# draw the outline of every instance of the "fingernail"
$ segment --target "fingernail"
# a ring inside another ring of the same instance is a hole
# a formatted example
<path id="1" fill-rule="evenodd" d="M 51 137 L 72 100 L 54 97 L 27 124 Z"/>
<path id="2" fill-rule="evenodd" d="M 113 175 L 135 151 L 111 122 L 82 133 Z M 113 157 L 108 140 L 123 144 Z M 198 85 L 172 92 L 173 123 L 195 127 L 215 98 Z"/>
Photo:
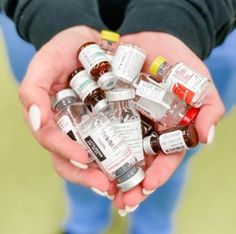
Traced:
<path id="1" fill-rule="evenodd" d="M 215 133 L 215 125 L 212 125 L 209 130 L 207 140 L 207 144 L 211 144 L 213 141 Z"/>
<path id="2" fill-rule="evenodd" d="M 123 209 L 118 209 L 118 212 L 121 217 L 123 217 L 127 215 L 127 211 Z"/>
<path id="3" fill-rule="evenodd" d="M 108 193 L 107 197 L 108 199 L 113 200 L 114 199 L 114 195 L 109 195 Z"/>
<path id="4" fill-rule="evenodd" d="M 30 123 L 34 131 L 35 131 L 39 130 L 41 123 L 41 115 L 39 107 L 36 105 L 34 104 L 30 106 L 29 111 L 29 117 Z"/>
<path id="5" fill-rule="evenodd" d="M 107 198 L 108 194 L 107 191 L 103 192 L 96 188 L 92 187 L 90 188 L 97 194 L 101 196 L 106 196 Z"/>
<path id="6" fill-rule="evenodd" d="M 137 206 L 126 206 L 125 208 L 126 212 L 133 212 L 134 211 L 138 208 L 139 204 L 135 205 Z"/>
<path id="7" fill-rule="evenodd" d="M 74 160 L 70 160 L 70 161 L 74 166 L 79 168 L 82 169 L 86 169 L 89 167 L 85 164 L 83 164 L 79 162 Z"/>
<path id="8" fill-rule="evenodd" d="M 142 193 L 145 195 L 149 195 L 155 191 L 155 189 L 151 190 L 147 190 L 144 188 L 143 187 Z"/>

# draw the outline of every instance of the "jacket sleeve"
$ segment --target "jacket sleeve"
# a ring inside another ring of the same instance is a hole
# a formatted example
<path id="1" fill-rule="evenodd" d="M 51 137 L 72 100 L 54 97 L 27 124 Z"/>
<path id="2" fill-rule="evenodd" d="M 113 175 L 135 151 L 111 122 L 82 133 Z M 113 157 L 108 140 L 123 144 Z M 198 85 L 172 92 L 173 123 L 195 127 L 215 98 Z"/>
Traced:
<path id="1" fill-rule="evenodd" d="M 25 40 L 30 42 L 38 49 L 53 36 L 64 29 L 77 25 L 85 25 L 93 28 L 99 30 L 105 27 L 102 22 L 99 15 L 99 10 L 98 6 L 97 1 L 91 0 L 58 0 L 54 1 L 46 0 L 0 0 L 1 4 L 1 8 L 5 13 L 8 16 L 14 21 L 18 32 L 21 37 Z"/>
<path id="2" fill-rule="evenodd" d="M 168 33 L 174 35 L 182 41 L 196 53 L 199 57 L 203 59 L 207 57 L 211 51 L 211 49 L 222 42 L 226 36 L 236 25 L 236 0 L 180 0 L 176 1 L 170 0 L 131 0 L 127 8 L 125 18 L 119 30 L 121 34 L 134 33 L 142 31 L 158 31 Z"/>

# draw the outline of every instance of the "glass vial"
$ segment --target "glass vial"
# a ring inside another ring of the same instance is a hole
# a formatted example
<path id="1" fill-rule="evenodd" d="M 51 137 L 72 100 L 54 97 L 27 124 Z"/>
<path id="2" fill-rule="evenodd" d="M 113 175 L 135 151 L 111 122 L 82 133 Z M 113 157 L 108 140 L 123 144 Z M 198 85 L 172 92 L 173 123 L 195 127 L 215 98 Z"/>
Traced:
<path id="1" fill-rule="evenodd" d="M 79 131 L 82 138 L 84 142 L 90 150 L 95 160 L 102 170 L 106 173 L 110 180 L 117 179 L 117 187 L 122 191 L 127 191 L 132 188 L 138 184 L 144 179 L 145 175 L 141 167 L 137 167 L 135 155 L 133 153 L 131 149 L 128 145 L 124 140 L 120 134 L 114 127 L 110 120 L 106 116 L 103 112 L 99 112 L 98 114 L 94 116 L 89 120 L 79 126 Z"/>
<path id="2" fill-rule="evenodd" d="M 155 132 L 156 127 L 155 129 L 155 123 L 154 123 L 148 118 L 144 115 L 141 113 L 139 113 L 141 118 L 141 124 L 142 134 L 143 138 L 148 135 L 150 135 L 154 130 Z"/>
<path id="3" fill-rule="evenodd" d="M 193 107 L 187 106 L 187 104 L 171 93 L 167 91 L 162 87 L 160 83 L 155 82 L 151 76 L 144 73 L 140 73 L 138 77 L 130 84 L 135 90 L 136 97 L 135 98 L 135 107 L 142 116 L 146 116 L 148 118 L 151 125 L 155 125 L 156 122 L 166 127 L 172 127 L 178 125 L 186 125 L 190 123 L 193 123 L 199 111 L 199 109 Z"/>
<path id="4" fill-rule="evenodd" d="M 208 78 L 197 72 L 193 70 L 189 67 L 182 63 L 178 63 L 171 65 L 167 62 L 165 58 L 158 56 L 153 62 L 150 67 L 150 71 L 152 75 L 157 76 L 157 79 L 161 79 L 164 88 L 168 90 L 186 102 L 186 103 L 195 107 L 200 107 L 207 96 L 210 90 L 212 83 Z"/>
<path id="5" fill-rule="evenodd" d="M 118 85 L 122 87 L 122 86 L 125 87 L 131 83 L 137 76 L 140 73 L 146 58 L 146 53 L 140 48 L 135 45 L 128 43 L 122 42 L 124 43 L 121 43 L 116 51 L 115 55 L 112 62 L 113 72 L 118 78 L 119 80 Z"/>
<path id="6" fill-rule="evenodd" d="M 137 111 L 133 107 L 131 103 L 135 96 L 135 93 L 133 89 L 121 89 L 117 88 L 106 92 L 106 97 L 110 104 L 109 118 L 113 125 L 121 135 L 128 144 L 129 145 L 137 160 L 138 165 L 144 165 L 144 157 L 142 143 L 142 139 L 141 120 L 139 115 Z"/>
<path id="7" fill-rule="evenodd" d="M 100 46 L 93 42 L 87 42 L 80 47 L 78 53 L 78 58 L 82 65 L 88 73 L 89 74 L 93 77 L 95 81 L 97 81 L 99 86 L 104 90 L 109 90 L 113 88 L 116 84 L 117 83 L 117 79 L 111 71 L 110 72 L 111 67 L 110 63 L 109 63 L 105 53 L 100 47 Z"/>
<path id="8" fill-rule="evenodd" d="M 96 82 L 91 79 L 91 78 L 84 69 L 84 68 L 80 67 L 73 71 L 70 76 L 70 86 L 78 96 L 81 100 L 85 104 L 88 106 L 92 106 L 95 113 L 102 111 L 107 108 L 108 104 L 108 102 L 105 97 L 104 91 L 98 86 Z"/>
<path id="9" fill-rule="evenodd" d="M 187 126 L 181 126 L 162 131 L 156 132 L 152 132 L 154 133 L 149 136 L 145 137 L 143 140 L 143 146 L 144 152 L 148 155 L 155 155 L 159 153 L 159 152 L 163 152 L 165 154 L 171 154 L 187 150 L 190 148 L 195 147 L 198 143 L 198 136 L 197 131 L 194 125 L 189 125 Z"/>
<path id="10" fill-rule="evenodd" d="M 86 147 L 85 146 L 80 139 L 79 132 L 78 134 L 77 126 L 86 119 L 88 119 L 85 105 L 82 103 L 77 101 L 77 97 L 75 93 L 74 93 L 72 89 L 65 89 L 55 93 L 57 94 L 53 97 L 52 108 L 56 113 L 55 118 L 58 127 L 61 131 L 69 136 L 72 140 L 76 141 L 84 147 Z M 89 162 L 93 161 L 93 159 L 90 154 L 88 154 L 89 160 Z"/>
<path id="11" fill-rule="evenodd" d="M 115 52 L 115 47 L 120 38 L 120 35 L 118 33 L 108 30 L 102 30 L 100 34 L 101 40 L 101 44 L 100 46 L 102 50 L 106 53 L 106 57 L 107 57 L 109 63 L 113 63 L 112 62 Z"/>

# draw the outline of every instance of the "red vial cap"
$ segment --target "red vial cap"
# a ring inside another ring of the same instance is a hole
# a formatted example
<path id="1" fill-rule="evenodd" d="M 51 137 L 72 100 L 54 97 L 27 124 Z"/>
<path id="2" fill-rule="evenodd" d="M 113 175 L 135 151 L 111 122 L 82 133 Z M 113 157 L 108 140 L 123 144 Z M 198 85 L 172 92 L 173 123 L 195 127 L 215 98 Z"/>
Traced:
<path id="1" fill-rule="evenodd" d="M 199 112 L 199 108 L 191 107 L 186 111 L 186 112 L 182 119 L 181 120 L 178 124 L 178 125 L 182 126 L 187 125 L 191 123 L 193 123 L 197 116 Z"/>

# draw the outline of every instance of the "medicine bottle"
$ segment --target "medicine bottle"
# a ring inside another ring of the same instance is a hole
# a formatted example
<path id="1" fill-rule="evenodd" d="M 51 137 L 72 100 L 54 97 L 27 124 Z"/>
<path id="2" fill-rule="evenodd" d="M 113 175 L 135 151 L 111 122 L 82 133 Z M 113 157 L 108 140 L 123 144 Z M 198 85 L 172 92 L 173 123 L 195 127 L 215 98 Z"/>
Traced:
<path id="1" fill-rule="evenodd" d="M 158 56 L 153 62 L 150 67 L 150 71 L 152 75 L 156 76 L 157 80 L 161 79 L 164 88 L 168 90 L 186 102 L 186 103 L 195 107 L 200 107 L 207 96 L 212 86 L 211 82 L 208 78 L 197 72 L 193 70 L 189 67 L 182 63 L 178 63 L 171 65 L 167 62 L 165 58 Z"/>
<path id="2" fill-rule="evenodd" d="M 195 128 L 193 124 L 185 126 L 181 126 L 165 130 L 164 131 L 154 132 L 149 136 L 145 137 L 143 140 L 143 148 L 145 153 L 149 155 L 155 155 L 159 153 L 159 152 L 163 152 L 165 154 L 171 154 L 187 150 L 190 148 L 195 147 L 198 143 L 198 136 L 196 128 Z"/>
<path id="3" fill-rule="evenodd" d="M 181 100 L 177 97 L 163 88 L 160 83 L 155 82 L 150 75 L 144 73 L 140 73 L 138 77 L 131 83 L 131 87 L 135 89 L 135 95 L 136 93 L 135 102 L 135 107 L 139 113 L 148 118 L 150 122 L 150 124 L 155 125 L 156 122 L 166 127 L 172 127 L 178 125 L 186 125 L 190 123 L 193 123 L 199 111 L 199 109 L 192 107 L 188 106 L 185 102 Z"/>
<path id="4" fill-rule="evenodd" d="M 142 139 L 141 120 L 139 115 L 137 111 L 133 107 L 131 103 L 135 96 L 135 93 L 133 89 L 122 89 L 118 88 L 106 92 L 106 97 L 110 104 L 111 109 L 110 109 L 108 117 L 114 126 L 128 144 L 137 159 L 137 163 L 140 165 L 144 165 L 144 157 L 142 143 Z"/>
<path id="5" fill-rule="evenodd" d="M 118 78 L 119 79 L 118 86 L 123 87 L 127 87 L 137 76 L 140 72 L 142 68 L 146 58 L 146 54 L 142 49 L 135 45 L 128 43 L 124 42 L 122 43 L 121 43 L 116 51 L 115 55 L 112 62 L 113 72 Z"/>
<path id="6" fill-rule="evenodd" d="M 84 69 L 84 68 L 80 67 L 73 71 L 69 77 L 70 81 L 70 86 L 78 96 L 81 100 L 85 104 L 89 106 L 90 104 L 93 108 L 93 111 L 96 113 L 100 111 L 103 111 L 108 106 L 108 102 L 105 97 L 104 91 L 98 86 L 96 82 L 91 79 L 91 78 Z"/>
<path id="7" fill-rule="evenodd" d="M 149 135 L 154 131 L 156 130 L 155 122 L 154 124 L 151 120 L 150 122 L 150 119 L 141 113 L 138 114 L 140 114 L 141 122 L 141 126 L 142 134 L 143 138 L 148 135 Z"/>
<path id="8" fill-rule="evenodd" d="M 98 82 L 98 84 L 103 90 L 107 90 L 111 89 L 116 85 L 117 81 L 117 79 L 111 71 L 111 67 L 110 63 L 109 63 L 105 53 L 95 42 L 87 42 L 80 47 L 78 51 L 78 56 L 79 60 L 84 68 L 85 68 L 86 72 L 92 76 L 94 80 Z"/>
<path id="9" fill-rule="evenodd" d="M 103 112 L 100 112 L 96 115 L 95 115 L 89 120 L 79 125 L 78 129 L 84 143 L 86 144 L 94 158 L 97 163 L 104 172 L 108 176 L 110 180 L 114 180 L 117 182 L 117 186 L 121 191 L 125 192 L 139 184 L 143 180 L 145 176 L 144 171 L 137 164 L 137 160 L 131 149 L 122 137 L 120 133 L 116 129 L 108 118 Z"/>
<path id="10" fill-rule="evenodd" d="M 101 44 L 100 46 L 102 50 L 106 53 L 106 56 L 109 62 L 111 63 L 113 59 L 115 53 L 115 49 L 116 45 L 120 38 L 120 35 L 117 33 L 112 31 L 106 30 L 102 30 L 100 34 L 101 40 Z"/>
<path id="11" fill-rule="evenodd" d="M 80 102 L 78 102 L 76 94 L 74 93 L 72 89 L 65 89 L 56 93 L 56 94 L 52 99 L 52 109 L 56 112 L 55 119 L 58 127 L 61 131 L 69 136 L 72 140 L 76 141 L 84 147 L 86 148 L 84 144 L 82 142 L 79 135 L 77 127 L 82 122 L 84 122 L 84 119 L 88 119 L 87 117 L 87 113 L 86 108 L 84 104 Z M 89 160 L 89 162 L 93 161 L 93 159 L 90 154 L 88 154 Z"/>

